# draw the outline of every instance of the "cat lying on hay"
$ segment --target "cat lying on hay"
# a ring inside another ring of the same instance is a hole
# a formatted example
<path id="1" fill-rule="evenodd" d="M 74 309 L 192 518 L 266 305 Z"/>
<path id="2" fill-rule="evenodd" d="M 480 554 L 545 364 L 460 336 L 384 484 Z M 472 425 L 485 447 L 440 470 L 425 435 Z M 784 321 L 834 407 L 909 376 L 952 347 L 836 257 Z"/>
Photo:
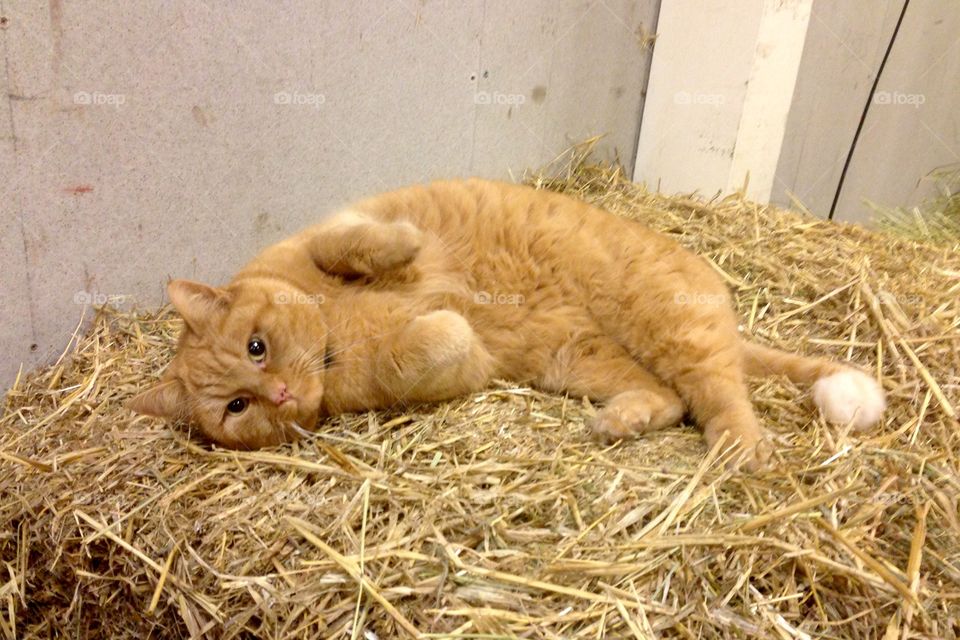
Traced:
<path id="1" fill-rule="evenodd" d="M 328 415 L 446 399 L 483 389 L 495 377 L 605 402 L 591 426 L 598 435 L 614 439 L 674 426 L 689 412 L 711 446 L 723 435 L 738 446 L 738 460 L 751 470 L 761 468 L 771 454 L 750 402 L 744 376 L 785 375 L 795 382 L 813 385 L 813 400 L 827 420 L 864 429 L 876 424 L 886 407 L 881 385 L 863 372 L 828 360 L 798 356 L 741 340 L 726 286 L 707 263 L 651 229 L 564 195 L 510 184 L 470 179 L 410 187 L 368 199 L 262 252 L 223 289 L 178 279 L 169 284 L 169 297 L 186 322 L 176 355 L 160 383 L 131 400 L 136 412 L 194 422 L 212 440 L 228 447 L 255 448 L 292 440 Z"/>

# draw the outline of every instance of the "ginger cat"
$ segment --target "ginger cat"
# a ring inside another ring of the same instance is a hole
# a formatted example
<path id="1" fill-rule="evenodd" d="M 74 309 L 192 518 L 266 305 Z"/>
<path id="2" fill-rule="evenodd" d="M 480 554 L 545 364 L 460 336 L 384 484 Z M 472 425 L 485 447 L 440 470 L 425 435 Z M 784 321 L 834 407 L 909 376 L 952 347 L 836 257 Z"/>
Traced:
<path id="1" fill-rule="evenodd" d="M 689 412 L 711 446 L 725 432 L 749 470 L 762 467 L 770 452 L 750 402 L 744 376 L 775 374 L 813 386 L 813 399 L 827 420 L 866 428 L 878 422 L 886 406 L 880 384 L 863 372 L 831 361 L 798 356 L 742 341 L 725 284 L 707 263 L 655 231 L 564 195 L 505 183 L 469 179 L 414 186 L 365 200 L 262 252 L 223 289 L 177 279 L 169 284 L 169 297 L 186 322 L 177 353 L 160 383 L 131 400 L 140 413 L 191 421 L 215 442 L 231 447 L 255 448 L 292 440 L 328 415 L 446 399 L 482 389 L 495 377 L 605 402 L 591 426 L 606 438 L 622 438 L 676 425 Z"/>

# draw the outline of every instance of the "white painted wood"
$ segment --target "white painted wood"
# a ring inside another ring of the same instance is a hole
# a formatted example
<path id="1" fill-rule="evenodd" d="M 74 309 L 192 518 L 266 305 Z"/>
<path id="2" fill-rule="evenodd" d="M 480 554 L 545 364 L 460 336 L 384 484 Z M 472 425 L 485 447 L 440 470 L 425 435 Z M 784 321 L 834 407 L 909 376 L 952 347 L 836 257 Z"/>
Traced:
<path id="1" fill-rule="evenodd" d="M 708 193 L 726 188 L 741 114 L 746 82 L 752 64 L 761 15 L 758 3 L 731 3 L 720 0 L 673 0 L 662 4 L 658 20 L 657 35 L 641 125 L 634 179 L 666 192 L 699 191 Z"/>
<path id="2" fill-rule="evenodd" d="M 751 177 L 748 195 L 764 201 L 771 192 L 813 0 L 767 0 L 751 3 L 731 3 L 718 0 L 680 0 L 663 5 L 658 23 L 658 35 L 643 116 L 634 177 L 668 192 L 684 191 L 721 192 L 739 189 L 749 171 Z"/>
<path id="3" fill-rule="evenodd" d="M 729 175 L 725 190 L 733 190 L 749 181 L 747 195 L 763 203 L 770 199 L 792 101 L 810 16 L 812 1 L 785 2 L 767 0 L 763 4 L 756 44 L 755 56 L 749 77 Z"/>
<path id="4" fill-rule="evenodd" d="M 865 223 L 871 221 L 872 209 L 864 202 L 868 200 L 887 207 L 915 205 L 935 192 L 933 180 L 925 179 L 936 168 L 960 163 L 960 14 L 957 4 L 935 0 L 911 0 L 905 15 L 903 23 L 877 87 L 839 199 L 835 219 Z"/>

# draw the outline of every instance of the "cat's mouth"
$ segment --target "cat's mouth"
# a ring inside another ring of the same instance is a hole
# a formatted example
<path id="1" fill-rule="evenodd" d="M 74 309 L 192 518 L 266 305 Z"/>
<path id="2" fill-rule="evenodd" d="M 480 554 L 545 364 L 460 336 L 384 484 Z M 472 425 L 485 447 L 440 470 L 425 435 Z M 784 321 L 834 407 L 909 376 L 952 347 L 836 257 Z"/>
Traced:
<path id="1" fill-rule="evenodd" d="M 289 440 L 295 440 L 299 437 L 306 437 L 312 435 L 312 431 L 315 427 L 318 420 L 323 388 L 319 384 L 318 387 L 294 390 L 289 400 L 285 401 L 280 407 L 279 422 L 285 437 Z"/>

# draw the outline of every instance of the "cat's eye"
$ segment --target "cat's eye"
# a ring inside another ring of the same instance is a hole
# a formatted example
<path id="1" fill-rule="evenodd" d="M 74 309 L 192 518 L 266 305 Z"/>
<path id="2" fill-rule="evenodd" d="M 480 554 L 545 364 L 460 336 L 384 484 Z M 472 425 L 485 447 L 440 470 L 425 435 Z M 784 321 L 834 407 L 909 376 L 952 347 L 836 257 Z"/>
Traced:
<path id="1" fill-rule="evenodd" d="M 248 399 L 240 397 L 234 399 L 228 403 L 227 408 L 228 412 L 235 415 L 242 413 L 246 409 L 248 405 Z"/>
<path id="2" fill-rule="evenodd" d="M 261 338 L 254 336 L 249 341 L 247 347 L 248 353 L 250 357 L 254 362 L 259 363 L 264 361 L 266 356 L 266 344 Z"/>

